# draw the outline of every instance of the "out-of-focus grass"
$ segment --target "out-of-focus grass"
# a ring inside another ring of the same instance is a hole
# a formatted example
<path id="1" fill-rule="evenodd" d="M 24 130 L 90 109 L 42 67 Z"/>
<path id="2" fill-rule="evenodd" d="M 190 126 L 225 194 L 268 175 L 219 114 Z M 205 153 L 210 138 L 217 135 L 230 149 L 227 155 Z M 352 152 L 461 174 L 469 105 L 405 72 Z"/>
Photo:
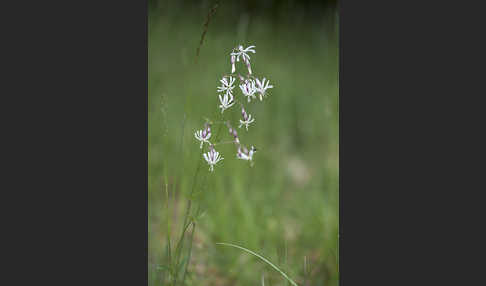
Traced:
<path id="1" fill-rule="evenodd" d="M 222 3 L 211 20 L 198 62 L 194 62 L 205 19 L 211 3 L 206 2 L 193 6 L 182 6 L 173 2 L 149 11 L 149 239 L 149 285 L 161 285 L 166 263 L 166 221 L 169 215 L 173 237 L 180 233 L 181 221 L 198 162 L 203 159 L 193 133 L 202 127 L 205 117 L 214 117 L 218 103 L 216 88 L 222 75 L 230 72 L 229 51 L 238 44 L 256 46 L 257 53 L 252 56 L 252 68 L 256 76 L 265 76 L 275 86 L 263 102 L 253 101 L 249 105 L 249 112 L 257 119 L 248 131 L 239 128 L 240 139 L 245 145 L 256 145 L 255 166 L 250 168 L 248 162 L 236 159 L 234 147 L 228 144 L 217 147 L 225 159 L 215 167 L 214 173 L 209 173 L 205 161 L 201 168 L 195 202 L 206 213 L 197 223 L 187 285 L 258 285 L 264 272 L 266 285 L 285 285 L 285 280 L 271 268 L 255 258 L 234 249 L 218 247 L 215 242 L 234 243 L 256 251 L 268 258 L 300 285 L 338 285 L 338 275 L 338 49 L 337 28 L 331 14 L 323 14 L 322 21 L 308 20 L 303 12 L 285 20 L 267 19 L 264 14 L 235 13 L 229 4 Z M 169 203 L 170 215 L 166 210 L 165 181 L 169 184 L 170 199 Z M 240 111 L 231 110 L 225 112 L 236 122 Z M 222 128 L 223 138 L 229 138 L 227 128 Z M 235 96 L 242 96 L 237 87 Z"/>

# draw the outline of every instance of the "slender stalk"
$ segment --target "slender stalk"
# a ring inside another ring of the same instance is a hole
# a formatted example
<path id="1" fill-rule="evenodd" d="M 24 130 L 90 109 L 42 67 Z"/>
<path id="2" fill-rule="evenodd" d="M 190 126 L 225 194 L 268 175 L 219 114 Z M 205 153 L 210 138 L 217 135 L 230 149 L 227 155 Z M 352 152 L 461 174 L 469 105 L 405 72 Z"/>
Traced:
<path id="1" fill-rule="evenodd" d="M 180 255 L 181 255 L 183 241 L 184 239 L 185 233 L 187 230 L 190 224 L 188 224 L 184 226 L 183 231 L 180 238 L 179 239 L 176 248 L 176 257 L 175 268 L 174 281 L 173 285 L 177 285 L 177 282 L 179 274 Z"/>
<path id="2" fill-rule="evenodd" d="M 183 229 L 176 247 L 176 265 L 179 265 L 180 261 L 182 246 L 186 231 L 191 223 L 195 223 L 192 221 L 188 221 L 192 207 L 193 194 L 196 188 L 196 184 L 199 172 L 200 172 L 202 160 L 199 160 L 198 166 L 195 173 L 191 190 L 184 218 Z M 176 267 L 174 285 L 177 285 L 177 282 L 179 273 L 179 269 L 180 268 Z M 221 133 L 222 125 L 220 125 L 216 134 L 216 141 L 218 140 Z M 192 235 L 191 237 L 190 244 L 192 248 Z M 221 115 L 223 122 L 225 116 Z M 208 177 L 206 173 L 205 178 Z M 203 152 L 201 150 L 201 155 Z"/>
<path id="3" fill-rule="evenodd" d="M 214 143 L 213 145 L 215 146 L 223 144 L 238 144 L 234 141 L 221 141 L 223 142 Z"/>
<path id="4" fill-rule="evenodd" d="M 184 238 L 188 227 L 192 222 L 193 227 L 190 240 L 189 259 L 191 254 L 192 248 L 192 242 L 195 229 L 195 223 L 193 219 L 188 223 L 191 211 L 192 205 L 193 196 L 196 186 L 196 184 L 201 167 L 201 160 L 199 160 L 197 168 L 194 177 L 192 186 L 184 217 L 184 220 L 181 234 L 177 243 L 175 251 L 175 263 L 176 267 L 175 272 L 173 283 L 174 286 L 178 284 L 177 283 L 179 272 L 179 265 L 181 256 L 182 246 L 184 242 Z M 205 22 L 199 45 L 196 51 L 195 64 L 197 64 L 201 46 L 202 46 L 208 27 L 210 20 L 212 15 L 214 15 L 218 7 L 219 1 L 216 1 L 215 5 L 211 9 L 208 14 Z M 182 142 L 184 134 L 185 114 L 182 128 L 181 141 L 181 152 L 182 150 Z M 183 281 L 184 281 L 186 274 L 189 261 L 187 261 L 185 269 L 183 276 Z M 201 156 L 203 152 L 201 149 Z M 184 103 L 186 101 L 184 97 Z"/>
<path id="5" fill-rule="evenodd" d="M 203 43 L 203 41 L 205 37 L 211 17 L 216 11 L 219 3 L 217 0 L 215 4 L 208 14 L 206 20 L 204 24 L 204 29 L 202 34 L 201 37 L 199 45 L 196 51 L 196 54 L 195 63 L 197 63 L 199 55 L 200 49 Z"/>
<path id="6" fill-rule="evenodd" d="M 218 124 L 227 124 L 227 122 L 225 121 L 212 121 L 208 119 L 205 119 L 211 124 L 215 124 L 213 125 Z"/>
<path id="7" fill-rule="evenodd" d="M 166 180 L 165 188 L 166 198 L 167 218 L 167 243 L 168 259 L 169 273 L 170 275 L 171 263 L 172 260 L 171 255 L 171 250 L 170 227 L 170 216 L 169 203 L 168 184 Z"/>
<path id="8" fill-rule="evenodd" d="M 195 222 L 193 220 L 192 225 L 192 230 L 190 239 L 189 250 L 188 258 L 186 263 L 185 268 L 182 279 L 182 283 L 183 282 L 185 281 L 186 273 L 187 275 L 188 266 L 190 262 L 192 251 L 192 247 L 194 234 L 196 226 Z"/>

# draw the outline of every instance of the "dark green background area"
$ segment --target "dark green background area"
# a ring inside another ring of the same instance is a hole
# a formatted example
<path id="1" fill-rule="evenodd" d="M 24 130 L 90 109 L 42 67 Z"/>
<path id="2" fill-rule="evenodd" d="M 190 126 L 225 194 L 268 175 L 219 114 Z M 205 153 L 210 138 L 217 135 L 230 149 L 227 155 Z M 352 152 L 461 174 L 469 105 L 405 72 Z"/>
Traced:
<path id="1" fill-rule="evenodd" d="M 263 102 L 253 101 L 246 106 L 256 120 L 247 131 L 239 128 L 240 139 L 244 144 L 256 146 L 255 165 L 250 167 L 248 162 L 236 159 L 235 148 L 229 144 L 217 147 L 225 159 L 210 173 L 204 160 L 196 182 L 195 204 L 204 212 L 197 223 L 187 285 L 260 285 L 261 275 L 265 275 L 265 285 L 286 285 L 281 276 L 271 268 L 255 258 L 236 249 L 219 246 L 215 242 L 227 242 L 240 245 L 259 253 L 279 266 L 300 285 L 338 285 L 338 194 L 339 158 L 338 13 L 335 1 L 221 1 L 211 20 L 196 64 L 196 52 L 208 13 L 215 3 L 211 1 L 149 1 L 148 36 L 149 100 L 149 285 L 164 285 L 166 256 L 166 224 L 169 217 L 174 236 L 180 233 L 181 221 L 198 165 L 203 159 L 193 132 L 202 128 L 205 118 L 219 119 L 217 87 L 222 76 L 231 71 L 229 56 L 230 50 L 238 45 L 256 45 L 256 54 L 251 54 L 253 73 L 260 78 L 264 76 L 274 85 Z M 235 125 L 240 116 L 240 109 L 233 107 L 224 113 Z M 169 212 L 167 212 L 164 186 L 167 182 L 170 191 Z M 226 127 L 221 129 L 222 140 L 230 140 Z M 243 99 L 238 86 L 234 96 Z M 244 71 L 243 65 L 238 65 L 237 70 Z M 219 131 L 215 124 L 213 132 Z"/>

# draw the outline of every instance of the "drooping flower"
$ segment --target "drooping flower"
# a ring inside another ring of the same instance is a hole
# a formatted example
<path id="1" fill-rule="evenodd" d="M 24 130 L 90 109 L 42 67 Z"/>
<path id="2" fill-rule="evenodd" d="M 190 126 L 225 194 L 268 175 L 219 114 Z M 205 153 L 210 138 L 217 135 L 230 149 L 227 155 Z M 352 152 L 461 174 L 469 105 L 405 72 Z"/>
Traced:
<path id="1" fill-rule="evenodd" d="M 222 84 L 221 86 L 217 88 L 219 93 L 220 92 L 232 93 L 232 89 L 234 88 L 234 85 L 233 85 L 236 79 L 235 77 L 229 76 L 229 80 L 227 80 L 227 77 L 223 77 L 220 81 Z"/>
<path id="2" fill-rule="evenodd" d="M 239 61 L 240 56 L 242 57 L 245 62 L 250 60 L 250 55 L 249 57 L 248 52 L 256 53 L 254 49 L 252 49 L 256 47 L 254 46 L 250 46 L 246 48 L 245 48 L 241 45 L 239 45 L 236 49 L 236 51 L 234 51 L 230 54 L 236 56 L 236 61 L 240 62 Z"/>
<path id="3" fill-rule="evenodd" d="M 246 130 L 248 131 L 248 127 L 250 123 L 254 122 L 254 120 L 256 119 L 252 118 L 251 114 L 247 114 L 244 108 L 242 106 L 242 112 L 243 120 L 240 119 L 240 123 L 239 128 L 240 128 L 244 125 L 246 126 Z"/>
<path id="4" fill-rule="evenodd" d="M 206 153 L 203 153 L 203 155 L 205 159 L 209 165 L 209 170 L 212 172 L 214 169 L 214 165 L 218 163 L 220 161 L 224 159 L 214 148 L 212 144 L 210 147 L 210 151 Z"/>
<path id="5" fill-rule="evenodd" d="M 260 83 L 260 81 L 257 77 L 256 80 L 256 90 L 259 94 L 260 100 L 261 102 L 264 96 L 265 98 L 266 94 L 265 93 L 267 89 L 273 88 L 273 85 L 269 85 L 269 80 L 266 81 L 266 85 L 265 82 L 265 77 Z"/>
<path id="6" fill-rule="evenodd" d="M 254 147 L 252 145 L 249 151 L 245 146 L 241 146 L 241 144 L 238 148 L 237 153 L 237 158 L 240 159 L 250 161 L 252 161 L 253 154 L 258 150 Z"/>
<path id="7" fill-rule="evenodd" d="M 219 98 L 221 105 L 220 103 L 219 108 L 221 108 L 221 113 L 222 113 L 227 109 L 234 105 L 234 99 L 233 95 L 229 92 L 228 92 L 223 95 L 219 94 Z"/>
<path id="8" fill-rule="evenodd" d="M 251 100 L 251 98 L 256 98 L 255 93 L 257 91 L 255 83 L 255 81 L 250 79 L 247 79 L 243 84 L 239 85 L 239 86 L 242 91 L 243 95 L 247 97 L 248 102 L 252 101 Z"/>
<path id="9" fill-rule="evenodd" d="M 199 130 L 195 132 L 195 138 L 200 141 L 201 141 L 200 147 L 202 150 L 203 145 L 205 142 L 209 144 L 211 144 L 209 141 L 210 136 L 211 138 L 211 129 L 209 124 L 206 124 L 206 126 L 203 130 Z"/>
<path id="10" fill-rule="evenodd" d="M 240 56 L 241 56 L 243 61 L 247 66 L 250 75 L 252 73 L 250 63 L 250 57 L 248 54 L 249 52 L 256 53 L 254 49 L 252 49 L 256 47 L 254 46 L 250 46 L 244 49 L 242 45 L 239 45 L 236 49 L 236 51 L 234 51 L 229 55 L 237 57 L 236 58 L 236 61 L 240 62 L 239 61 Z"/>

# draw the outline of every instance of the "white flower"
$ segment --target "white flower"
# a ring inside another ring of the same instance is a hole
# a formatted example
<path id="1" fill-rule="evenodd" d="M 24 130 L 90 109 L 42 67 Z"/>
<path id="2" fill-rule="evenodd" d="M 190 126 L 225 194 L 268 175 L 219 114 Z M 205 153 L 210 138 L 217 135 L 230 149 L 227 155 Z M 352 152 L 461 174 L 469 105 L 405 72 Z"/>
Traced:
<path id="1" fill-rule="evenodd" d="M 229 76 L 229 80 L 228 81 L 226 77 L 223 77 L 220 81 L 222 84 L 222 86 L 218 87 L 218 92 L 222 92 L 231 93 L 234 87 L 233 85 L 236 79 L 235 77 Z"/>
<path id="2" fill-rule="evenodd" d="M 240 145 L 237 151 L 237 158 L 240 159 L 245 160 L 252 161 L 252 157 L 256 150 L 252 145 L 250 151 L 245 147 Z"/>
<path id="3" fill-rule="evenodd" d="M 268 79 L 265 86 L 265 78 L 260 82 L 258 78 L 256 78 L 256 86 L 257 84 L 256 90 L 259 94 L 259 95 L 261 102 L 264 96 L 265 98 L 265 91 L 268 89 L 273 88 L 273 85 L 269 85 L 269 81 Z"/>
<path id="4" fill-rule="evenodd" d="M 211 138 L 211 130 L 209 125 L 207 125 L 205 129 L 196 131 L 195 134 L 195 138 L 200 141 L 201 141 L 200 147 L 202 150 L 203 145 L 205 142 L 209 144 L 211 144 L 209 141 L 210 136 Z"/>
<path id="5" fill-rule="evenodd" d="M 221 113 L 225 112 L 223 111 L 225 110 L 232 106 L 235 103 L 233 99 L 234 99 L 233 95 L 229 92 L 228 92 L 223 95 L 223 97 L 220 93 L 219 98 L 221 103 L 219 106 L 221 109 Z"/>
<path id="6" fill-rule="evenodd" d="M 252 49 L 256 47 L 254 46 L 250 46 L 244 49 L 242 45 L 239 45 L 235 52 L 233 52 L 229 55 L 236 57 L 236 61 L 240 62 L 239 61 L 240 55 L 248 68 L 249 74 L 251 74 L 250 57 L 248 54 L 249 52 L 256 53 L 254 49 Z M 234 61 L 232 57 L 232 74 L 234 71 Z"/>
<path id="7" fill-rule="evenodd" d="M 215 150 L 211 145 L 210 150 L 210 151 L 206 153 L 203 153 L 203 155 L 205 159 L 208 163 L 210 167 L 209 170 L 212 172 L 214 168 L 213 167 L 215 164 L 224 159 L 223 157 L 219 155 L 219 152 L 215 151 Z"/>
<path id="8" fill-rule="evenodd" d="M 240 56 L 242 57 L 244 62 L 246 62 L 250 60 L 250 55 L 249 57 L 248 52 L 256 53 L 254 49 L 252 49 L 256 47 L 254 46 L 250 46 L 244 49 L 242 45 L 240 45 L 236 48 L 236 52 L 232 52 L 231 55 L 236 56 L 236 61 L 240 62 L 239 61 Z"/>
<path id="9" fill-rule="evenodd" d="M 246 130 L 248 131 L 248 127 L 250 123 L 254 122 L 255 119 L 249 114 L 247 114 L 243 107 L 242 110 L 242 115 L 244 120 L 241 120 L 240 118 L 240 123 L 239 128 L 240 128 L 244 125 L 246 126 Z"/>
<path id="10" fill-rule="evenodd" d="M 254 95 L 257 90 L 255 85 L 255 81 L 253 80 L 245 80 L 245 83 L 240 85 L 239 86 L 242 91 L 243 95 L 247 97 L 249 103 L 251 100 L 251 98 L 256 98 L 256 96 Z"/>

